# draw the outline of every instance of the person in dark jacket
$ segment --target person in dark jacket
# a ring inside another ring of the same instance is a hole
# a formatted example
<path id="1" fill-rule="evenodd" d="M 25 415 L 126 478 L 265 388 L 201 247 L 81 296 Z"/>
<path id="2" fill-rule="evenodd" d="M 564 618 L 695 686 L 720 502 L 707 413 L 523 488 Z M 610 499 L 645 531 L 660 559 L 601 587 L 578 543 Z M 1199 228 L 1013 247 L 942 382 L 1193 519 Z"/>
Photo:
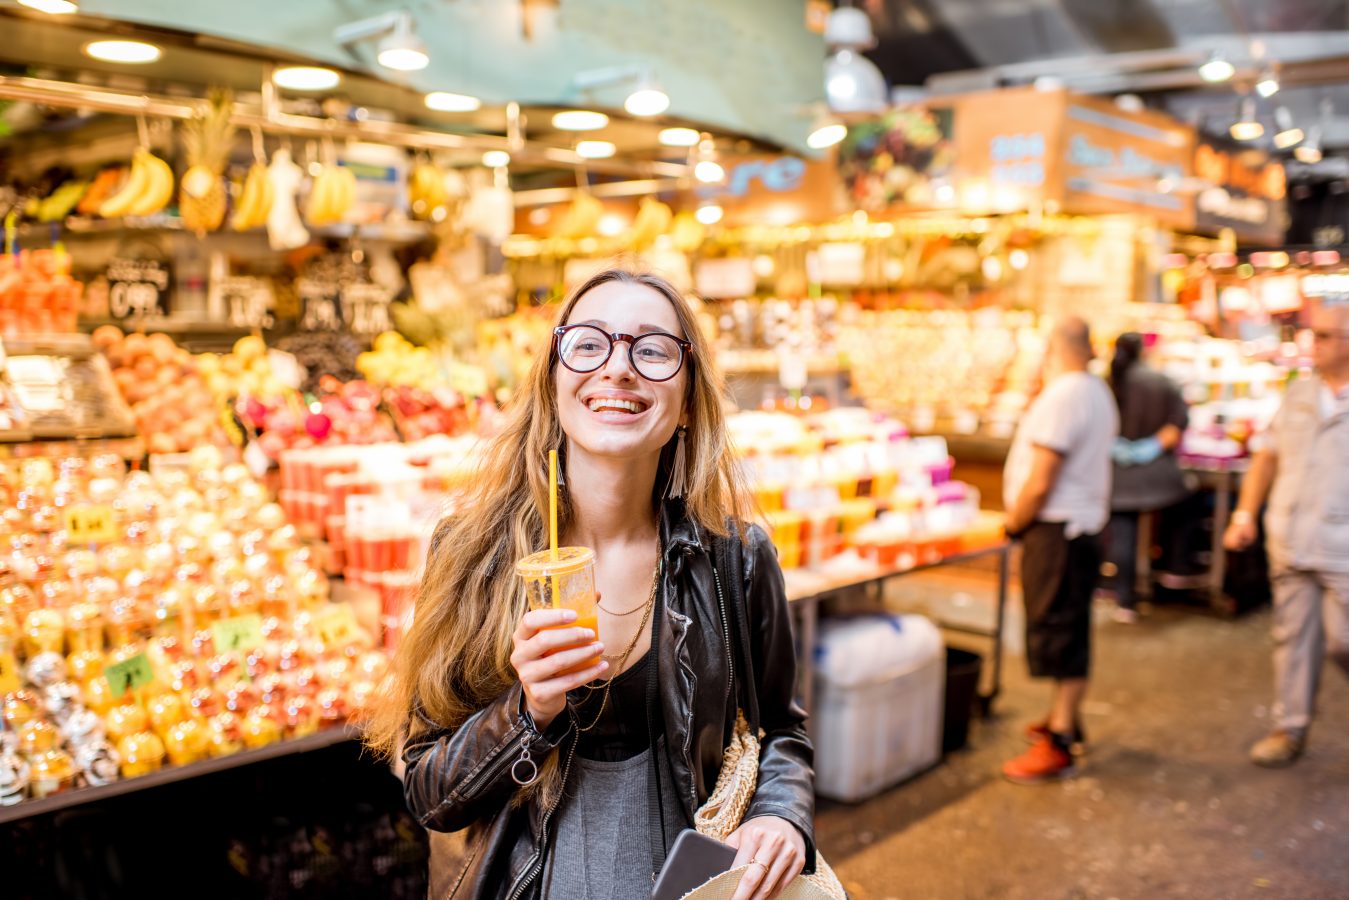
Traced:
<path id="1" fill-rule="evenodd" d="M 1179 389 L 1170 379 L 1142 364 L 1143 338 L 1132 332 L 1119 335 L 1111 365 L 1111 386 L 1120 414 L 1120 433 L 1112 451 L 1113 471 L 1108 558 L 1115 568 L 1113 585 L 1117 598 L 1116 621 L 1131 623 L 1137 620 L 1136 592 L 1139 515 L 1176 507 L 1192 493 L 1174 455 L 1188 423 L 1188 407 Z M 1185 515 L 1185 511 L 1176 509 L 1172 518 Z"/>
<path id="2" fill-rule="evenodd" d="M 727 638 L 727 605 L 742 597 L 763 737 L 757 790 L 739 829 L 729 839 L 746 871 L 735 900 L 768 900 L 801 871 L 814 871 L 813 752 L 794 693 L 796 663 L 782 574 L 772 545 L 760 527 L 727 525 L 744 519 L 745 496 L 726 438 L 721 400 L 724 391 L 693 313 L 678 292 L 657 276 L 606 269 L 581 286 L 563 306 L 551 345 L 539 355 L 506 430 L 491 443 L 469 493 L 435 533 L 411 628 L 396 656 L 393 688 L 371 721 L 369 741 L 386 754 L 402 745 L 409 808 L 431 832 L 431 896 L 437 898 L 644 897 L 667 848 L 713 790 L 737 710 Z M 513 563 L 547 546 L 548 450 L 559 449 L 564 486 L 559 499 L 559 543 L 595 550 L 600 633 L 565 627 L 576 615 L 560 608 L 528 611 Z M 740 553 L 742 582 L 734 591 L 714 560 Z"/>

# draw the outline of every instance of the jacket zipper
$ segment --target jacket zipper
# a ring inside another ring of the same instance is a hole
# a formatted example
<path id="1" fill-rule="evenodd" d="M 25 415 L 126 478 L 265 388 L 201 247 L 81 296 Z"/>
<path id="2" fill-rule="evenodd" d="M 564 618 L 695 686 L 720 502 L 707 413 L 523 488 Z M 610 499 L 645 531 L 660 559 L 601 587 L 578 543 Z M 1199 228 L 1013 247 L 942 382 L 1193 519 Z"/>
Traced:
<path id="1" fill-rule="evenodd" d="M 540 841 L 533 858 L 517 884 L 508 896 L 508 900 L 518 900 L 529 887 L 538 875 L 542 867 L 543 849 L 547 847 L 548 835 L 548 825 L 554 812 L 563 799 L 563 794 L 559 793 L 558 799 L 547 811 L 542 821 Z M 564 791 L 576 748 L 577 741 L 573 740 L 563 767 L 561 790 Z"/>
<path id="2" fill-rule="evenodd" d="M 521 728 L 522 733 L 519 740 L 513 739 L 500 752 L 497 758 L 488 764 L 469 781 L 459 792 L 459 796 L 462 801 L 468 801 L 474 798 L 485 783 L 495 780 L 506 766 L 518 760 L 515 756 L 517 742 L 521 750 L 527 749 L 531 736 L 528 730 Z"/>
<path id="3" fill-rule="evenodd" d="M 734 661 L 731 641 L 734 638 L 730 635 L 726 607 L 719 572 L 714 562 L 712 568 L 718 599 L 723 633 L 726 643 L 728 671 L 726 693 L 729 702 L 732 698 L 734 678 Z"/>

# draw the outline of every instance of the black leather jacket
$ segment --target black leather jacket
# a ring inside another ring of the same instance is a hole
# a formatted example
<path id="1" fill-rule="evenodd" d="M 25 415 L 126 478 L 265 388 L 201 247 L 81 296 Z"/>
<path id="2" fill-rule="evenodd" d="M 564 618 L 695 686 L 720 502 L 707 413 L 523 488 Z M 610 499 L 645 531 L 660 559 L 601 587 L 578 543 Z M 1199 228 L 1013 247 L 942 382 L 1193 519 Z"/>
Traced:
<path id="1" fill-rule="evenodd" d="M 536 898 L 550 838 L 548 830 L 553 811 L 536 802 L 512 804 L 516 787 L 509 770 L 526 749 L 536 762 L 555 750 L 563 754 L 564 773 L 575 743 L 568 716 L 560 716 L 541 735 L 522 714 L 522 690 L 518 684 L 456 729 L 433 729 L 410 740 L 404 750 L 406 798 L 410 809 L 431 832 L 430 898 Z M 719 590 L 714 574 L 712 540 L 726 540 L 703 533 L 684 515 L 681 501 L 666 501 L 662 513 L 663 571 L 661 585 L 664 618 L 656 656 L 670 765 L 688 822 L 713 788 L 736 711 L 729 695 L 728 664 L 721 605 L 734 595 Z M 750 525 L 742 552 L 746 609 L 763 730 L 759 783 L 746 817 L 777 816 L 794 824 L 805 837 L 808 872 L 815 870 L 813 749 L 804 727 L 805 713 L 795 702 L 796 660 L 782 575 L 773 546 L 762 529 Z"/>

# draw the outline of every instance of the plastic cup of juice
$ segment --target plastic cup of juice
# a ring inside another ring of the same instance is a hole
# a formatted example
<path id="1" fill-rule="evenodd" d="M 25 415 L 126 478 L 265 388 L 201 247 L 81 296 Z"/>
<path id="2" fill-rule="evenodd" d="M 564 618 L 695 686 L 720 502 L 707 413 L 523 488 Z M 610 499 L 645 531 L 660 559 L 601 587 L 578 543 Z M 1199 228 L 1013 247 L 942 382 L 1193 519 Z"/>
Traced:
<path id="1" fill-rule="evenodd" d="M 523 582 L 529 609 L 561 608 L 574 610 L 577 614 L 577 620 L 559 628 L 586 628 L 599 635 L 598 610 L 594 573 L 594 552 L 587 547 L 560 547 L 555 559 L 550 550 L 544 550 L 519 560 L 515 567 Z M 593 657 L 564 672 L 568 674 L 586 669 L 600 661 L 600 654 Z"/>

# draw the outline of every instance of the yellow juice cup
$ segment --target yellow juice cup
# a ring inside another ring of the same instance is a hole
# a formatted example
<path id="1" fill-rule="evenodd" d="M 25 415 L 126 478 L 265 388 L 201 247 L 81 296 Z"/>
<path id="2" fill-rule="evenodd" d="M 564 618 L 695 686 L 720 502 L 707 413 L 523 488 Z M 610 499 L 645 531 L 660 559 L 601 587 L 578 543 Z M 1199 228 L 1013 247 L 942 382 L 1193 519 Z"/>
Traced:
<path id="1" fill-rule="evenodd" d="M 516 565 L 517 574 L 522 578 L 529 609 L 565 608 L 577 612 L 577 620 L 561 627 L 566 628 L 580 627 L 589 629 L 599 638 L 598 608 L 594 572 L 594 552 L 588 547 L 560 547 L 555 555 L 549 550 L 544 550 L 519 560 Z M 598 655 L 570 669 L 567 673 L 581 671 L 600 661 Z"/>

